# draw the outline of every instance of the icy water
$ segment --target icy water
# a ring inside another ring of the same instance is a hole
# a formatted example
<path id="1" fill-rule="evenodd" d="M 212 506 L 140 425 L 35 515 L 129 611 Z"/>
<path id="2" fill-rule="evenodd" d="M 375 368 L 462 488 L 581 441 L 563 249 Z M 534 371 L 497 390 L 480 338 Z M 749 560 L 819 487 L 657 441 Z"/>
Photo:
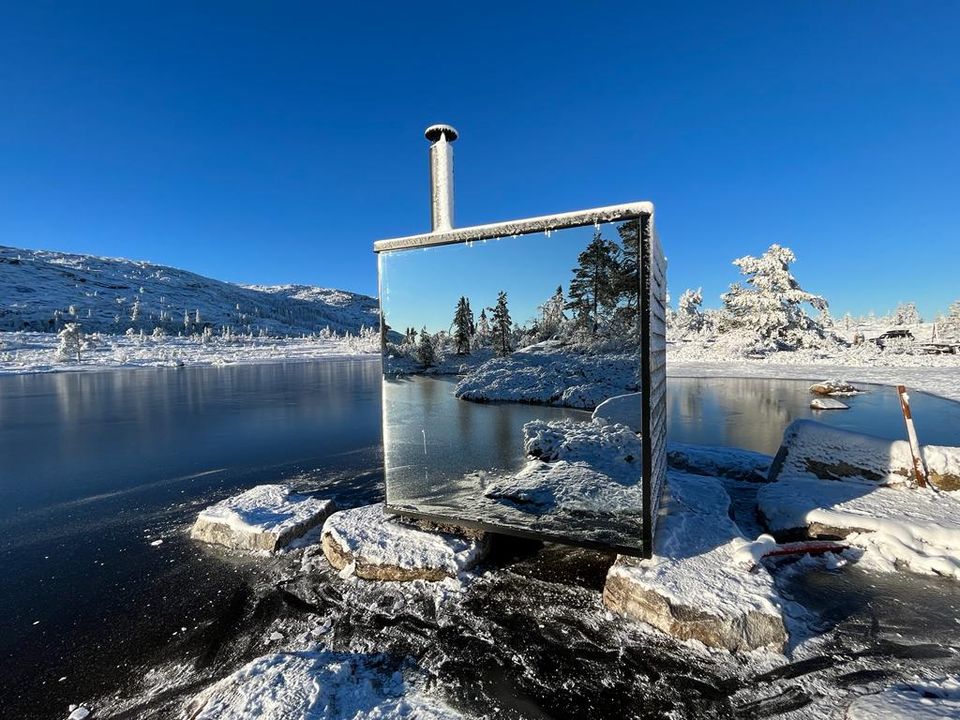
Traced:
<path id="1" fill-rule="evenodd" d="M 509 717 L 715 717 L 769 717 L 814 703 L 829 688 L 856 686 L 918 666 L 954 667 L 960 638 L 958 584 L 926 578 L 921 582 L 833 572 L 799 573 L 787 579 L 791 597 L 819 614 L 820 630 L 836 638 L 824 658 L 770 676 L 744 677 L 740 671 L 639 632 L 623 632 L 602 613 L 598 597 L 610 554 L 515 542 L 490 561 L 502 570 L 471 588 L 455 621 L 390 607 L 373 597 L 360 607 L 333 572 L 300 578 L 296 558 L 234 558 L 193 544 L 184 533 L 201 506 L 261 482 L 287 481 L 350 506 L 381 498 L 380 377 L 378 360 L 0 377 L 0 717 L 65 717 L 68 703 L 136 695 L 143 681 L 157 691 L 150 697 L 115 705 L 112 717 L 175 717 L 182 699 L 242 662 L 268 651 L 263 639 L 279 625 L 286 635 L 325 621 L 345 649 L 358 646 L 424 658 L 463 709 Z M 895 437 L 903 434 L 896 396 L 884 388 L 850 399 L 851 411 L 815 414 L 808 409 L 807 383 L 755 380 L 693 380 L 670 378 L 670 439 L 746 447 L 772 454 L 787 423 L 799 416 Z M 918 428 L 923 442 L 959 444 L 960 406 L 914 392 Z M 517 417 L 515 408 L 457 403 L 449 381 L 436 380 L 432 402 L 451 403 L 478 422 L 501 412 Z"/>
<path id="2" fill-rule="evenodd" d="M 207 653 L 224 631 L 220 624 L 239 620 L 264 572 L 260 563 L 219 561 L 193 545 L 183 532 L 201 506 L 258 483 L 298 478 L 355 504 L 376 498 L 381 481 L 380 368 L 378 360 L 333 361 L 207 368 L 140 370 L 0 377 L 0 717 L 65 717 L 67 705 L 115 687 L 167 648 L 184 650 L 180 643 L 202 643 Z"/>
<path id="3" fill-rule="evenodd" d="M 851 409 L 822 411 L 810 409 L 809 381 L 723 378 L 685 378 L 669 377 L 668 382 L 668 437 L 670 441 L 744 448 L 773 455 L 777 452 L 785 427 L 795 419 L 811 419 L 837 427 L 893 439 L 905 439 L 906 435 L 897 394 L 891 386 L 857 385 L 866 390 L 863 394 L 839 398 Z M 920 392 L 910 392 L 911 406 L 920 442 L 925 444 L 960 445 L 960 404 L 940 397 Z"/>

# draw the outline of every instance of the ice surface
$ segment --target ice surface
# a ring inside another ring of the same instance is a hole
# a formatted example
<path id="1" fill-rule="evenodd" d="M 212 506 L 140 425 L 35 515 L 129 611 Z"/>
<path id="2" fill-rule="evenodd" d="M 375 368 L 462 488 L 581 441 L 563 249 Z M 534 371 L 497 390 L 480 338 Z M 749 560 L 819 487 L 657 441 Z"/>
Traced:
<path id="1" fill-rule="evenodd" d="M 847 720 L 928 720 L 952 718 L 960 718 L 960 683 L 956 678 L 952 677 L 939 681 L 916 681 L 898 684 L 879 693 L 859 697 L 850 704 L 846 714 Z"/>

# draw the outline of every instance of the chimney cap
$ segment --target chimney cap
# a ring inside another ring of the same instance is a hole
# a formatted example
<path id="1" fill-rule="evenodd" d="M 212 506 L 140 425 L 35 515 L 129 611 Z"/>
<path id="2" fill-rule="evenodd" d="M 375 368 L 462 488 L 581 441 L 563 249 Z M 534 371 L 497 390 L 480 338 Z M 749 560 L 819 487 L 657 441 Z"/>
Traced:
<path id="1" fill-rule="evenodd" d="M 458 132 L 452 126 L 445 124 L 435 124 L 427 128 L 425 132 L 426 139 L 433 143 L 437 143 L 445 134 L 447 142 L 454 142 L 458 137 Z"/>

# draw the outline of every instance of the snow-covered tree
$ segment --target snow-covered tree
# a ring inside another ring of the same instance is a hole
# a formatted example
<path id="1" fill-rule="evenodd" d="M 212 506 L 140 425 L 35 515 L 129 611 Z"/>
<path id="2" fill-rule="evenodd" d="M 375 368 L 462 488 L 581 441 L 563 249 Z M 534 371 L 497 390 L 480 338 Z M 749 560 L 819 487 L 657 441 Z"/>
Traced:
<path id="1" fill-rule="evenodd" d="M 482 309 L 478 319 L 476 327 L 475 340 L 476 344 L 481 346 L 486 345 L 490 337 L 491 329 L 488 318 L 486 313 L 486 309 Z"/>
<path id="2" fill-rule="evenodd" d="M 949 337 L 955 337 L 960 336 L 960 299 L 950 305 L 947 316 L 942 320 L 941 327 L 943 334 Z"/>
<path id="3" fill-rule="evenodd" d="M 920 314 L 914 302 L 900 303 L 893 313 L 891 320 L 892 324 L 899 326 L 914 325 L 919 325 L 922 321 Z"/>
<path id="4" fill-rule="evenodd" d="M 566 302 L 562 286 L 559 286 L 553 296 L 540 306 L 539 333 L 541 339 L 547 339 L 555 337 L 560 334 L 562 327 L 566 320 L 566 316 L 564 312 Z"/>
<path id="5" fill-rule="evenodd" d="M 419 341 L 416 352 L 417 360 L 425 367 L 429 367 L 435 364 L 435 355 L 432 337 L 424 326 L 419 334 Z"/>
<path id="6" fill-rule="evenodd" d="M 702 331 L 704 327 L 704 316 L 701 308 L 702 302 L 702 287 L 695 290 L 687 289 L 679 296 L 677 310 L 672 319 L 672 327 L 677 337 L 682 338 Z"/>
<path id="7" fill-rule="evenodd" d="M 496 304 L 492 311 L 492 320 L 491 337 L 494 350 L 499 356 L 505 356 L 511 352 L 511 346 L 510 342 L 512 330 L 512 321 L 509 312 L 506 292 L 500 290 Z"/>
<path id="8" fill-rule="evenodd" d="M 152 337 L 155 339 L 161 339 L 166 336 L 166 332 L 164 330 L 161 326 L 155 326 L 152 332 Z"/>
<path id="9" fill-rule="evenodd" d="M 75 357 L 77 362 L 81 362 L 81 345 L 83 339 L 79 323 L 66 323 L 58 334 L 59 343 L 58 350 L 58 355 L 61 360 L 66 360 Z"/>
<path id="10" fill-rule="evenodd" d="M 463 355 L 470 354 L 470 340 L 475 332 L 475 328 L 474 317 L 469 302 L 466 297 L 461 296 L 458 302 L 456 309 L 453 323 L 454 327 L 454 342 L 457 355 Z"/>
<path id="11" fill-rule="evenodd" d="M 137 322 L 140 316 L 140 302 L 139 297 L 137 297 L 131 307 L 131 313 L 130 318 L 131 322 Z"/>
<path id="12" fill-rule="evenodd" d="M 746 287 L 738 283 L 731 284 L 729 291 L 722 295 L 724 307 L 723 330 L 745 330 L 761 349 L 795 349 L 826 337 L 823 328 L 805 313 L 802 306 L 807 304 L 821 311 L 829 305 L 823 297 L 804 291 L 790 272 L 790 266 L 797 258 L 789 248 L 774 243 L 761 257 L 745 256 L 732 262 L 746 278 Z"/>
<path id="13" fill-rule="evenodd" d="M 574 278 L 570 284 L 569 294 L 570 300 L 565 307 L 573 311 L 581 327 L 586 329 L 594 336 L 600 327 L 609 319 L 619 300 L 622 283 L 621 279 L 620 250 L 616 244 L 603 238 L 598 228 L 591 242 L 578 257 L 578 266 L 573 270 Z"/>

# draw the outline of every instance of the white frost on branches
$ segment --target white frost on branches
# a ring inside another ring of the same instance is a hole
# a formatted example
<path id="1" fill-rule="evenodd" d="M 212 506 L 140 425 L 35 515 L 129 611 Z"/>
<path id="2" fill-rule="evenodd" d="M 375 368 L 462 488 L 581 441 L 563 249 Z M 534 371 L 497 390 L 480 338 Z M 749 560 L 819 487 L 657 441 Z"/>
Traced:
<path id="1" fill-rule="evenodd" d="M 745 256 L 733 261 L 746 278 L 746 287 L 739 282 L 731 285 L 730 290 L 722 295 L 725 310 L 722 319 L 723 329 L 746 331 L 758 351 L 788 350 L 819 345 L 827 336 L 823 327 L 804 312 L 803 305 L 809 305 L 821 312 L 829 305 L 823 297 L 804 291 L 789 270 L 790 266 L 797 258 L 789 248 L 774 244 L 761 257 Z"/>

